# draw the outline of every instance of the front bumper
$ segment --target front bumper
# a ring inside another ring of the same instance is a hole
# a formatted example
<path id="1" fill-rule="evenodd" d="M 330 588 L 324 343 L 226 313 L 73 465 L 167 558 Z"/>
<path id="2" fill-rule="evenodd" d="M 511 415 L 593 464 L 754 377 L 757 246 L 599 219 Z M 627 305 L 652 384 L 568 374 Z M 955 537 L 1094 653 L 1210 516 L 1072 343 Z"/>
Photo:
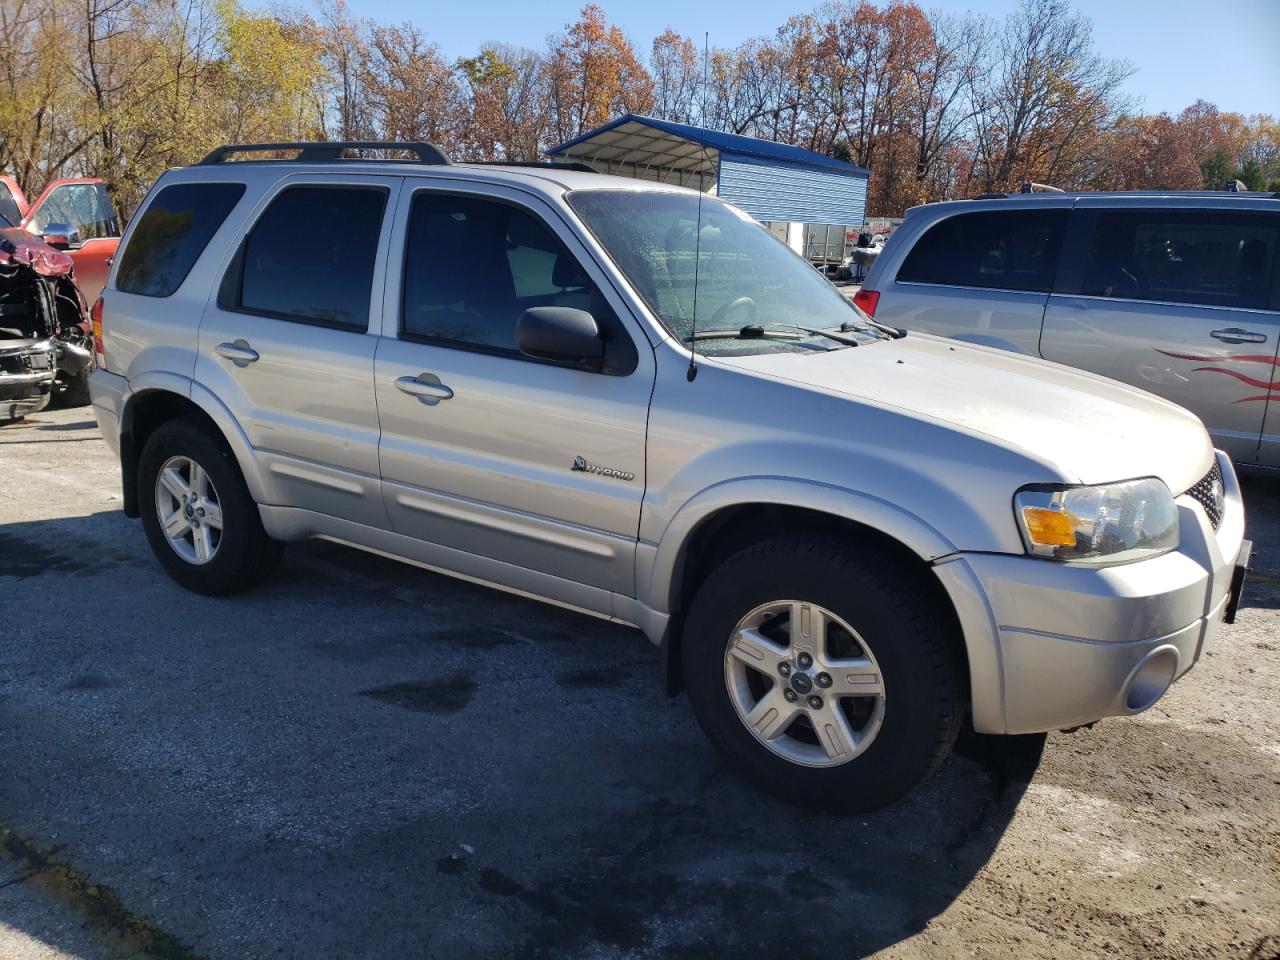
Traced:
<path id="1" fill-rule="evenodd" d="M 934 567 L 956 604 L 970 654 L 974 724 L 978 732 L 1020 734 L 1084 725 L 1103 717 L 1138 713 L 1155 703 L 1172 682 L 1189 670 L 1215 640 L 1223 620 L 1233 608 L 1231 591 L 1238 564 L 1248 558 L 1241 493 L 1229 459 L 1218 451 L 1226 495 L 1225 513 L 1216 532 L 1201 506 L 1187 494 L 1176 499 L 1182 520 L 1180 549 L 1150 560 L 1101 568 L 1063 564 L 1022 556 L 961 554 Z"/>
<path id="2" fill-rule="evenodd" d="M 27 341 L 14 344 L 0 341 L 0 419 L 13 419 L 37 412 L 48 404 L 57 372 L 56 344 L 52 338 L 39 341 Z"/>

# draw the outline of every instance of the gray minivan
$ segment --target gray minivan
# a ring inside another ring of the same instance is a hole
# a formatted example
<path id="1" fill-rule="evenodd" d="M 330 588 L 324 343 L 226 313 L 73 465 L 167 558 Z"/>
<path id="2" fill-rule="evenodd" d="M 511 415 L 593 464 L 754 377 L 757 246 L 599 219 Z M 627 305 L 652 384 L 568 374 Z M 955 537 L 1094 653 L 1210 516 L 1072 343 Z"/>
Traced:
<path id="1" fill-rule="evenodd" d="M 1076 194 L 1050 193 L 953 201 L 912 208 L 872 269 L 856 302 L 880 321 L 897 326 L 1005 348 L 1077 367 L 1138 386 L 1190 409 L 1204 421 L 1216 443 L 1237 462 L 1280 467 L 1280 379 L 1277 375 L 1277 345 L 1280 340 L 1280 195 L 1215 193 L 1153 194 Z"/>

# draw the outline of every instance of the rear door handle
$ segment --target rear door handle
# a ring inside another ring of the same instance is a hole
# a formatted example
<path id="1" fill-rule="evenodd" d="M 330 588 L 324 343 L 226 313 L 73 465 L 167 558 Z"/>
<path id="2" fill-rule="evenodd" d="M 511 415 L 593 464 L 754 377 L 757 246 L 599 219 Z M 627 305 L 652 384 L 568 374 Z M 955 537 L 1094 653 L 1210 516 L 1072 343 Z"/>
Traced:
<path id="1" fill-rule="evenodd" d="M 1232 327 L 1211 331 L 1210 336 L 1220 341 L 1231 344 L 1254 343 L 1264 343 L 1268 340 L 1266 334 L 1246 330 L 1236 327 Z"/>
<path id="2" fill-rule="evenodd" d="M 243 339 L 237 339 L 236 341 L 219 343 L 214 349 L 218 355 L 233 362 L 238 367 L 244 367 L 259 359 L 259 354 Z"/>
<path id="3" fill-rule="evenodd" d="M 416 377 L 406 376 L 395 379 L 395 386 L 402 392 L 417 397 L 419 401 L 425 405 L 433 406 L 444 400 L 451 399 L 454 395 L 452 390 L 441 383 L 437 375 L 429 373 L 423 373 Z"/>

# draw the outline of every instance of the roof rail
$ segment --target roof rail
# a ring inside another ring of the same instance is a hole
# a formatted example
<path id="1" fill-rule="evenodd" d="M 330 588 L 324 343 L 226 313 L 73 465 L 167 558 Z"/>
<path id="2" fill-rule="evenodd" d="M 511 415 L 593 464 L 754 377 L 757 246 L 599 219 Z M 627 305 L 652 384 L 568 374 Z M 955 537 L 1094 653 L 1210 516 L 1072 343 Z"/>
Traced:
<path id="1" fill-rule="evenodd" d="M 1033 182 L 1026 182 L 1022 184 L 1019 192 L 1022 194 L 1030 194 L 1038 192 L 1065 193 L 1063 189 L 1049 185 Z"/>
<path id="2" fill-rule="evenodd" d="M 365 149 L 400 150 L 415 154 L 419 163 L 431 165 L 447 165 L 451 162 L 438 147 L 426 142 L 364 141 L 302 141 L 289 142 L 224 145 L 215 149 L 203 158 L 198 165 L 214 165 L 225 162 L 228 156 L 239 153 L 273 152 L 285 150 L 298 150 L 300 154 L 292 162 L 324 162 L 346 159 L 342 156 L 346 151 Z M 382 161 L 387 162 L 407 162 L 403 161 Z"/>
<path id="3" fill-rule="evenodd" d="M 567 170 L 591 173 L 597 173 L 597 170 L 584 162 L 576 161 L 497 160 L 485 160 L 483 161 L 467 161 L 472 165 L 486 165 Z"/>

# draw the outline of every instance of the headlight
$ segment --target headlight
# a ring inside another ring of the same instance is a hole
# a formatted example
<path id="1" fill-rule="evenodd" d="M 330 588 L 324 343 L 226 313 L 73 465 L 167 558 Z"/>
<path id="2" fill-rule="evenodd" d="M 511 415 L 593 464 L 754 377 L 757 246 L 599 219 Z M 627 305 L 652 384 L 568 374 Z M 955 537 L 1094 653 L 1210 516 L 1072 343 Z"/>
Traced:
<path id="1" fill-rule="evenodd" d="M 1179 544 L 1178 512 L 1168 487 L 1158 479 L 1149 478 L 1096 486 L 1063 486 L 1035 485 L 1024 488 L 1015 495 L 1015 512 L 1028 553 L 1038 557 L 1098 564 L 1125 562 L 1153 556 L 1176 549 Z"/>

